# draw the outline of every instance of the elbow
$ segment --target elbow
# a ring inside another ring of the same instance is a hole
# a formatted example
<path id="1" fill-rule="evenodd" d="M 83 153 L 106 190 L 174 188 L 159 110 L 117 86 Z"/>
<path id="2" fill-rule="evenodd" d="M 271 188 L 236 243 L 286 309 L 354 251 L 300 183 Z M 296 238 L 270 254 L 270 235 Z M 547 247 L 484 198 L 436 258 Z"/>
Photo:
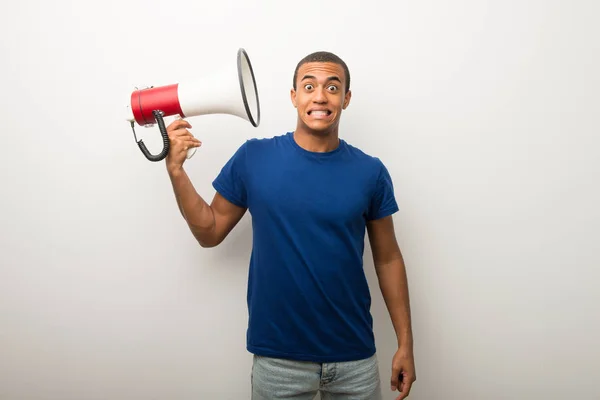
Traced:
<path id="1" fill-rule="evenodd" d="M 203 248 L 211 248 L 215 247 L 223 241 L 219 238 L 216 230 L 211 228 L 207 229 L 208 228 L 202 226 L 194 225 L 188 222 L 189 227 L 191 232 L 200 246 Z"/>
<path id="2" fill-rule="evenodd" d="M 210 242 L 204 241 L 197 240 L 199 241 L 198 242 L 202 248 L 212 248 L 217 246 L 217 243 Z"/>
<path id="3" fill-rule="evenodd" d="M 213 248 L 219 245 L 219 244 L 223 241 L 216 238 L 206 238 L 196 237 L 197 241 L 202 248 Z"/>

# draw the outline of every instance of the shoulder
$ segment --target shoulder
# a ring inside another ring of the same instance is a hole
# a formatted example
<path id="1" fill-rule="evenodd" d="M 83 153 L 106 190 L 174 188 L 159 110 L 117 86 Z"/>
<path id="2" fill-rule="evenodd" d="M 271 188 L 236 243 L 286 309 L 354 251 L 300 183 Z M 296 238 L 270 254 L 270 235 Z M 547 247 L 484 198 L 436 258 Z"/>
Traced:
<path id="1" fill-rule="evenodd" d="M 285 139 L 286 141 L 287 134 L 274 135 L 276 136 L 260 138 L 252 138 L 248 139 L 242 144 L 240 148 L 244 150 L 246 153 L 259 154 L 276 148 L 282 144 Z"/>
<path id="2" fill-rule="evenodd" d="M 344 141 L 347 153 L 352 158 L 353 162 L 357 163 L 361 168 L 365 168 L 377 177 L 379 177 L 383 174 L 388 174 L 387 169 L 384 163 L 381 158 L 375 155 L 370 154 L 359 148 L 345 141 Z"/>
<path id="3" fill-rule="evenodd" d="M 281 143 L 285 140 L 285 135 L 264 138 L 250 138 L 243 141 L 236 149 L 229 163 L 242 170 L 244 175 L 253 172 L 259 171 L 261 167 L 266 165 L 273 166 L 277 161 L 278 154 L 282 153 L 281 149 L 283 145 Z"/>

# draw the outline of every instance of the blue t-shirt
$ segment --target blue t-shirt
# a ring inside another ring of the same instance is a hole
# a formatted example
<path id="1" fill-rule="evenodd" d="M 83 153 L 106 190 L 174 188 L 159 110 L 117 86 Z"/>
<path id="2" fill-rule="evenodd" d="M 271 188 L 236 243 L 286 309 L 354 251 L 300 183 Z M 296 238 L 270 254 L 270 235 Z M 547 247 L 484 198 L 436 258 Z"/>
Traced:
<path id="1" fill-rule="evenodd" d="M 253 245 L 250 258 L 247 299 L 249 322 L 247 333 L 247 348 L 249 352 L 265 356 L 319 362 L 338 362 L 368 358 L 376 352 L 370 310 L 371 298 L 363 267 L 363 254 L 367 221 L 390 215 L 398 210 L 389 173 L 382 162 L 341 140 L 336 150 L 323 153 L 310 152 L 300 147 L 290 132 L 273 138 L 247 140 L 236 152 L 223 168 L 213 183 L 214 189 L 235 205 L 247 207 L 252 217 Z"/>

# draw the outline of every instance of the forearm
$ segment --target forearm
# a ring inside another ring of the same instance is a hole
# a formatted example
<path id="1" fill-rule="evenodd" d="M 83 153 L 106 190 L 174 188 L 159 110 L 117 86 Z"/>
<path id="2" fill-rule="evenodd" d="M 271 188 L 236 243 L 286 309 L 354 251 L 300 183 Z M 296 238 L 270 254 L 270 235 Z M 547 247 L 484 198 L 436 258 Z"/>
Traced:
<path id="1" fill-rule="evenodd" d="M 183 168 L 177 169 L 168 169 L 169 176 L 171 181 L 177 204 L 182 215 L 196 239 L 203 247 L 209 247 L 214 243 L 215 229 L 215 220 L 213 212 L 210 206 L 197 192 Z"/>
<path id="2" fill-rule="evenodd" d="M 399 347 L 407 347 L 412 349 L 413 342 L 411 316 L 409 294 L 407 278 L 404 262 L 401 256 L 385 264 L 375 265 L 377 273 L 380 287 L 385 302 L 390 315 L 393 326 L 395 330 Z"/>

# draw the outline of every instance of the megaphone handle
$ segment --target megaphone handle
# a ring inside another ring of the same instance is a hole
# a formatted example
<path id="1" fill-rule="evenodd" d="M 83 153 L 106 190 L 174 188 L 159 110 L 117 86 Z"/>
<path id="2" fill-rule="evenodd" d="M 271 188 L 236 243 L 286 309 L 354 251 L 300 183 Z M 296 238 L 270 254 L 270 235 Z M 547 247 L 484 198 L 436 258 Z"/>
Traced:
<path id="1" fill-rule="evenodd" d="M 163 149 L 160 153 L 156 155 L 152 155 L 147 148 L 141 139 L 138 141 L 136 140 L 140 149 L 146 158 L 150 161 L 156 162 L 164 159 L 168 155 L 170 148 L 170 142 L 162 116 L 164 114 L 158 110 L 154 110 L 153 114 L 158 124 L 161 134 L 163 141 Z M 131 125 L 135 135 L 134 123 L 132 121 Z"/>
<path id="2" fill-rule="evenodd" d="M 187 150 L 187 154 L 186 158 L 189 159 L 191 159 L 195 153 L 197 149 L 196 147 L 192 148 L 191 148 Z"/>
<path id="3" fill-rule="evenodd" d="M 195 147 L 188 149 L 186 155 L 186 159 L 191 159 L 195 153 L 197 149 L 198 148 Z M 177 119 L 182 119 L 181 115 L 180 114 L 176 114 L 175 117 Z"/>

